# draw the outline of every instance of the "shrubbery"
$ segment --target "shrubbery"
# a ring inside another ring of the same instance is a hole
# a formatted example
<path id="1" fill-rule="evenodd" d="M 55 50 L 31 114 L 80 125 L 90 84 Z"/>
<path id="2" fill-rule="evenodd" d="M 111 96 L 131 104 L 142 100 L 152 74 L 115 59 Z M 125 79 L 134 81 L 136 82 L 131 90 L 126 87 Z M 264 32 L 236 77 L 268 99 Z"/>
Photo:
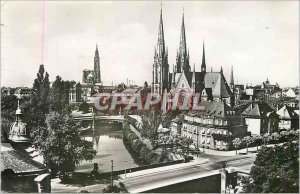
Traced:
<path id="1" fill-rule="evenodd" d="M 137 154 L 144 162 L 144 163 L 148 165 L 152 164 L 156 164 L 164 162 L 168 162 L 169 160 L 166 154 L 160 153 L 159 151 L 158 153 L 154 150 L 150 150 L 147 146 L 147 145 L 142 142 L 141 141 L 137 135 L 130 130 L 129 124 L 127 121 L 124 126 L 124 140 L 126 144 L 130 146 L 131 150 Z"/>

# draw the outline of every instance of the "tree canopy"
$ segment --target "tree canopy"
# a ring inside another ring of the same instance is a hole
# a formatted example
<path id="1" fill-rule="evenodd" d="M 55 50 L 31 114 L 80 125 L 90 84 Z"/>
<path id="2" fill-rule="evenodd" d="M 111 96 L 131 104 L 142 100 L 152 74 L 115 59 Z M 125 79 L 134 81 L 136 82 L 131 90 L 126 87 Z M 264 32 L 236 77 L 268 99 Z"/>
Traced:
<path id="1" fill-rule="evenodd" d="M 59 171 L 62 175 L 66 172 L 71 172 L 74 170 L 75 166 L 79 164 L 81 160 L 92 160 L 96 152 L 93 148 L 93 143 L 88 141 L 84 140 L 80 133 L 81 124 L 73 119 L 71 115 L 67 113 L 50 112 L 46 119 L 46 125 L 40 133 L 35 139 L 38 143 L 38 148 L 43 156 L 46 164 L 53 171 Z"/>
<path id="2" fill-rule="evenodd" d="M 281 145 L 277 145 L 274 147 L 263 147 L 259 153 L 258 153 L 253 167 L 251 168 L 250 177 L 243 181 L 244 186 L 243 190 L 248 193 L 263 193 L 267 192 L 272 193 L 290 193 L 299 192 L 299 140 L 295 141 L 290 141 Z"/>

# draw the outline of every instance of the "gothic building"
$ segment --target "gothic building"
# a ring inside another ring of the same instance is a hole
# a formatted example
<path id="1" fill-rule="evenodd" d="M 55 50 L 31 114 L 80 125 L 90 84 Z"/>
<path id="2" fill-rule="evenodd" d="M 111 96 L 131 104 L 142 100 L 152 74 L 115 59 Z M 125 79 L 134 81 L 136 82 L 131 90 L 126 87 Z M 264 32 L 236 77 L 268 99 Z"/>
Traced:
<path id="1" fill-rule="evenodd" d="M 232 89 L 234 84 L 233 81 L 233 73 L 231 74 L 231 78 L 230 87 L 223 74 L 223 70 L 221 66 L 220 72 L 207 72 L 206 70 L 205 47 L 203 42 L 203 45 L 201 71 L 197 72 L 194 64 L 193 70 L 191 70 L 190 63 L 190 59 L 189 52 L 187 48 L 185 28 L 184 13 L 182 17 L 181 32 L 180 38 L 179 49 L 177 52 L 176 62 L 176 66 L 173 65 L 173 73 L 169 72 L 168 56 L 168 52 L 165 48 L 164 32 L 162 14 L 162 9 L 160 13 L 160 18 L 158 38 L 158 42 L 155 50 L 153 68 L 152 93 L 157 93 L 162 95 L 165 92 L 171 93 L 176 92 L 179 90 L 184 90 L 191 91 L 195 93 L 200 93 L 202 100 L 207 101 L 225 101 L 232 106 L 234 101 L 233 93 Z"/>
<path id="2" fill-rule="evenodd" d="M 152 93 L 155 93 L 162 94 L 165 89 L 168 89 L 168 82 L 169 82 L 168 78 L 169 72 L 168 55 L 168 51 L 166 47 L 165 48 L 164 32 L 162 16 L 162 11 L 161 9 L 158 37 L 158 41 L 154 51 L 154 61 L 152 75 L 153 75 L 152 88 Z"/>
<path id="3" fill-rule="evenodd" d="M 84 69 L 83 71 L 83 75 L 82 80 L 83 84 L 92 85 L 101 85 L 101 81 L 100 64 L 100 59 L 97 45 L 96 44 L 96 49 L 94 59 L 94 69 L 92 70 L 88 69 Z"/>
<path id="4" fill-rule="evenodd" d="M 69 94 L 69 98 L 70 102 L 87 102 L 93 94 L 104 88 L 103 84 L 101 80 L 100 61 L 99 53 L 97 45 L 96 46 L 96 47 L 94 59 L 94 68 L 93 70 L 89 69 L 85 69 L 83 70 L 82 79 L 82 83 L 80 83 L 72 82 L 72 86 L 70 89 Z"/>

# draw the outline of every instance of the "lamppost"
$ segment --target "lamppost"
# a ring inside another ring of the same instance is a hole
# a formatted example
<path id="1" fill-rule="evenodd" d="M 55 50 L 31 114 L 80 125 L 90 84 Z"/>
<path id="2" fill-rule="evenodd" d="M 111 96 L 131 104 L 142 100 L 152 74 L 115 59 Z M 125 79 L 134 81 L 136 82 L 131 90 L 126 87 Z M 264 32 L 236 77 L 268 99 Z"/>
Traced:
<path id="1" fill-rule="evenodd" d="M 111 187 L 113 187 L 113 160 L 111 160 Z"/>

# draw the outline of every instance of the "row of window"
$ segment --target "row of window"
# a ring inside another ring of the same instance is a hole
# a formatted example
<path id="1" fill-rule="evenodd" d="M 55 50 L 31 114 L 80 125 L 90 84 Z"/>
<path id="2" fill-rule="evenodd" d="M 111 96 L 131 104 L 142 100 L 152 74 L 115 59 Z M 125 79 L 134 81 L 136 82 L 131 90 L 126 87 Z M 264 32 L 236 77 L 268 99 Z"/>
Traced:
<path id="1" fill-rule="evenodd" d="M 209 138 L 205 138 L 205 136 L 203 136 L 200 141 L 201 145 L 202 144 L 210 145 L 211 139 Z M 226 146 L 229 144 L 226 142 L 220 141 L 216 141 L 216 146 L 220 146 L 224 145 L 222 146 Z M 192 139 L 194 144 L 197 144 L 197 140 L 192 138 L 191 136 L 184 134 L 183 136 L 187 138 Z"/>
<path id="2" fill-rule="evenodd" d="M 227 120 L 219 119 L 214 119 L 216 120 L 210 119 L 206 119 L 195 117 L 185 116 L 185 120 L 192 122 L 195 122 L 205 124 L 209 124 L 222 125 L 226 125 L 228 124 Z"/>
<path id="3" fill-rule="evenodd" d="M 202 134 L 206 134 L 210 135 L 211 133 L 211 131 L 212 133 L 214 129 L 213 129 L 200 128 L 200 130 L 197 130 L 197 127 L 192 126 L 188 127 L 187 125 L 183 125 L 183 132 L 187 132 L 197 134 L 197 135 Z M 230 133 L 226 130 L 222 129 L 219 129 L 215 130 L 215 133 L 227 135 Z"/>
<path id="4" fill-rule="evenodd" d="M 287 121 L 283 120 L 279 122 L 281 122 L 281 124 L 290 124 L 290 121 Z"/>

